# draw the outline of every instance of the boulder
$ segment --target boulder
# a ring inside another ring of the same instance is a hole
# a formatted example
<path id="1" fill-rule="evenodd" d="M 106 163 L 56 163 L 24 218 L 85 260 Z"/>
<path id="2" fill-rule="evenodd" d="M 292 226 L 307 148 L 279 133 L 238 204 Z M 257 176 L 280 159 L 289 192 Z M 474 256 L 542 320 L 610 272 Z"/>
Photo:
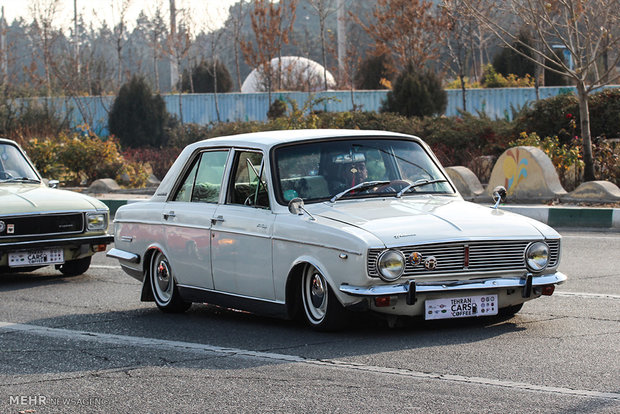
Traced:
<path id="1" fill-rule="evenodd" d="M 92 193 L 107 193 L 117 191 L 122 189 L 115 180 L 110 178 L 105 178 L 103 179 L 99 179 L 94 181 L 88 188 L 87 192 Z"/>
<path id="2" fill-rule="evenodd" d="M 506 187 L 509 200 L 524 202 L 538 202 L 558 199 L 567 194 L 566 190 L 562 187 L 556 170 L 548 156 L 539 148 L 528 146 L 509 148 L 500 156 L 493 169 L 486 192 L 490 197 L 494 188 L 499 185 Z"/>
<path id="3" fill-rule="evenodd" d="M 597 202 L 601 203 L 614 202 L 620 202 L 620 189 L 613 183 L 606 181 L 593 181 L 582 183 L 578 188 L 562 197 L 561 200 L 565 202 Z"/>
<path id="4" fill-rule="evenodd" d="M 457 188 L 462 197 L 467 200 L 473 200 L 483 195 L 484 189 L 475 174 L 469 169 L 463 166 L 454 166 L 445 168 L 448 175 L 451 180 Z"/>

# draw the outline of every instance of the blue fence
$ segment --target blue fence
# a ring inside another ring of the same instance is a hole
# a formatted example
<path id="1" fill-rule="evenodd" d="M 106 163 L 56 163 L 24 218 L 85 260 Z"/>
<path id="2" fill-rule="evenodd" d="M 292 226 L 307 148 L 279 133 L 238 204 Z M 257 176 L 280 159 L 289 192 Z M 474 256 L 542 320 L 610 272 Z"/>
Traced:
<path id="1" fill-rule="evenodd" d="M 162 96 L 169 112 L 175 115 L 186 123 L 206 124 L 219 121 L 264 121 L 269 107 L 268 93 L 227 93 L 225 94 L 198 94 L 166 95 Z M 310 94 L 302 92 L 280 92 L 272 93 L 272 99 L 280 98 L 296 102 L 300 108 L 310 101 L 322 102 L 309 109 L 333 112 L 349 111 L 355 108 L 367 111 L 378 111 L 388 91 L 329 91 Z M 114 100 L 113 96 L 95 97 L 36 98 L 19 101 L 28 104 L 36 102 L 50 106 L 60 113 L 69 114 L 72 126 L 87 124 L 99 135 L 107 135 L 107 124 L 108 114 Z M 470 89 L 466 91 L 467 112 L 475 113 L 486 113 L 489 117 L 511 119 L 513 110 L 530 104 L 536 100 L 535 88 L 498 88 L 496 89 Z M 462 108 L 462 92 L 458 90 L 447 90 L 448 100 L 446 116 L 457 115 Z M 540 87 L 540 98 L 545 98 L 566 93 L 575 93 L 575 88 L 569 87 Z"/>

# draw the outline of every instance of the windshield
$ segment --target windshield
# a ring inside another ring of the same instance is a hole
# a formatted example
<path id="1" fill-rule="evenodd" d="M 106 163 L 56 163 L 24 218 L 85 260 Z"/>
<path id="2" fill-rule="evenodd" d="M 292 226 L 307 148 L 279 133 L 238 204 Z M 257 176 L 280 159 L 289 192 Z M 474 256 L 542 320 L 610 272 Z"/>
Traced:
<path id="1" fill-rule="evenodd" d="M 13 181 L 24 181 L 33 180 L 40 181 L 36 173 L 21 152 L 13 145 L 2 143 L 0 143 L 0 182 Z"/>
<path id="2" fill-rule="evenodd" d="M 275 169 L 279 185 L 276 191 L 278 200 L 284 204 L 298 196 L 308 202 L 330 200 L 335 201 L 342 198 L 395 195 L 412 184 L 419 183 L 406 190 L 404 196 L 422 193 L 445 194 L 454 194 L 453 190 L 440 170 L 418 142 L 407 140 L 385 139 L 357 139 L 353 140 L 337 140 L 298 144 L 277 148 L 275 152 Z M 422 180 L 428 180 L 427 184 L 421 184 Z"/>

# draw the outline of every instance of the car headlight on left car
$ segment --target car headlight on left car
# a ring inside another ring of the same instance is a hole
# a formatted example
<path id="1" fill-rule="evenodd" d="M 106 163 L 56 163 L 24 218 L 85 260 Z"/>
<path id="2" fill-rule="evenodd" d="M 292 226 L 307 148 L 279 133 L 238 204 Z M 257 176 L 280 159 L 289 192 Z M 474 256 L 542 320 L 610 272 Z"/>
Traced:
<path id="1" fill-rule="evenodd" d="M 88 213 L 86 217 L 87 219 L 87 231 L 104 230 L 107 228 L 107 213 Z"/>
<path id="2" fill-rule="evenodd" d="M 401 252 L 394 250 L 387 250 L 380 255 L 377 261 L 377 269 L 381 278 L 386 281 L 391 282 L 400 278 L 404 272 L 405 268 L 405 258 Z"/>
<path id="3" fill-rule="evenodd" d="M 547 265 L 549 260 L 549 248 L 547 244 L 543 242 L 534 242 L 528 246 L 525 256 L 526 262 L 528 269 L 534 272 L 539 272 L 543 270 Z"/>

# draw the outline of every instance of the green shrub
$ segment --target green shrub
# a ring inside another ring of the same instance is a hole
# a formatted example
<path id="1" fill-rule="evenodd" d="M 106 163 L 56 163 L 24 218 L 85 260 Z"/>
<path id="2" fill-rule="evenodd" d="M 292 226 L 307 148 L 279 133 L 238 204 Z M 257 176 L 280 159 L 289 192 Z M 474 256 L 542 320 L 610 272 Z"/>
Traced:
<path id="1" fill-rule="evenodd" d="M 87 136 L 81 136 L 76 133 L 69 135 L 62 133 L 55 138 L 47 139 L 32 139 L 26 144 L 25 149 L 41 174 L 46 177 L 59 179 L 64 185 L 74 185 L 89 184 L 96 179 L 105 178 L 112 178 L 120 181 L 122 175 L 127 174 L 130 178 L 130 187 L 142 187 L 146 184 L 147 175 L 143 165 L 139 163 L 128 162 L 120 155 L 118 142 L 112 138 L 105 140 L 93 135 Z"/>
<path id="2" fill-rule="evenodd" d="M 532 108 L 523 110 L 519 116 L 515 120 L 514 125 L 516 137 L 520 132 L 535 133 L 541 137 L 548 137 L 557 136 L 561 144 L 569 144 L 579 133 L 577 129 L 579 125 L 579 111 L 577 98 L 572 94 L 563 94 L 557 96 L 535 102 Z"/>
<path id="3" fill-rule="evenodd" d="M 447 95 L 438 77 L 433 73 L 429 71 L 425 71 L 421 73 L 410 63 L 398 77 L 394 83 L 392 91 L 388 92 L 387 97 L 382 106 L 381 111 L 397 113 L 406 116 L 416 116 L 420 117 L 438 115 L 444 113 L 447 105 Z"/>
<path id="4" fill-rule="evenodd" d="M 589 101 L 590 117 L 590 125 L 592 136 L 597 137 L 616 138 L 620 138 L 620 89 L 607 89 L 592 95 Z"/>
<path id="5" fill-rule="evenodd" d="M 71 111 L 65 113 L 35 100 L 21 100 L 18 105 L 13 101 L 9 99 L 0 100 L 0 136 L 16 140 L 18 143 L 23 144 L 30 138 L 36 136 L 54 136 L 63 131 L 68 130 L 71 116 Z"/>
<path id="6" fill-rule="evenodd" d="M 153 147 L 160 147 L 166 144 L 166 137 L 164 130 L 169 116 L 163 100 L 160 95 L 154 95 L 146 81 L 141 77 L 134 76 L 130 81 L 122 86 L 115 100 L 109 115 L 108 122 L 110 133 L 118 137 L 123 148 L 132 148 L 148 146 Z"/>
<path id="7" fill-rule="evenodd" d="M 535 72 L 535 63 L 521 54 L 517 52 L 518 51 L 528 56 L 532 58 L 532 54 L 526 45 L 532 45 L 533 41 L 528 32 L 520 31 L 518 38 L 518 42 L 512 43 L 516 51 L 508 47 L 504 47 L 493 57 L 492 64 L 496 72 L 507 78 L 511 73 L 521 78 L 528 76 L 534 76 Z"/>
<path id="8" fill-rule="evenodd" d="M 202 61 L 191 70 L 191 84 L 188 70 L 184 70 L 181 88 L 183 92 L 204 93 L 211 93 L 215 92 L 214 85 L 214 78 L 213 61 Z M 217 60 L 215 67 L 217 75 L 217 93 L 224 93 L 232 91 L 233 83 L 230 73 L 226 67 L 221 61 Z"/>

